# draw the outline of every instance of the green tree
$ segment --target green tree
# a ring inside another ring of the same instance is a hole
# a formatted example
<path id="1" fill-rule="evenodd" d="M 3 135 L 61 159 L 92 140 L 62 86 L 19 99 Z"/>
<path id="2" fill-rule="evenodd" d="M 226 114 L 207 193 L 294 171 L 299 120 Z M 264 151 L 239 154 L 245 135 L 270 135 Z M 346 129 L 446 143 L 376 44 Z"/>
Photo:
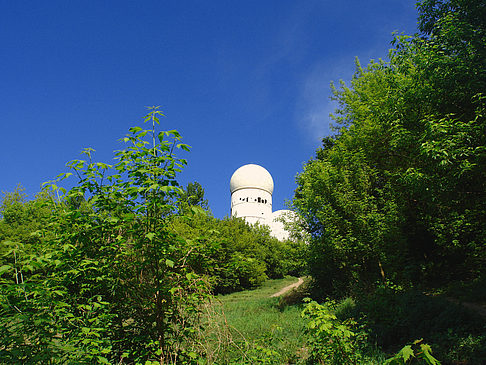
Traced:
<path id="1" fill-rule="evenodd" d="M 297 178 L 298 185 L 293 206 L 302 216 L 304 228 L 311 234 L 309 265 L 322 290 L 343 293 L 357 283 L 366 284 L 389 279 L 405 284 L 414 283 L 432 284 L 453 279 L 472 279 L 483 273 L 485 260 L 484 226 L 481 222 L 485 220 L 485 162 L 486 125 L 483 93 L 486 85 L 486 68 L 483 56 L 486 48 L 485 28 L 484 3 L 477 1 L 430 1 L 419 2 L 421 34 L 413 37 L 397 36 L 388 61 L 371 62 L 365 69 L 358 64 L 349 87 L 343 83 L 332 89 L 340 106 L 333 117 L 339 128 L 337 135 L 323 139 L 323 145 Z"/>
<path id="2" fill-rule="evenodd" d="M 180 211 L 187 211 L 191 207 L 199 207 L 206 211 L 209 211 L 209 205 L 208 201 L 204 197 L 204 193 L 205 195 L 204 189 L 201 184 L 196 181 L 194 182 L 188 183 L 186 187 L 184 188 L 179 200 Z"/>
<path id="3" fill-rule="evenodd" d="M 305 251 L 305 244 L 299 241 L 280 241 L 270 235 L 270 229 L 266 226 L 252 226 L 240 218 L 226 218 L 221 220 L 208 215 L 202 214 L 201 210 L 193 210 L 185 217 L 173 217 L 172 226 L 177 234 L 191 241 L 193 245 L 193 254 L 190 260 L 190 264 L 200 274 L 207 275 L 212 284 L 213 292 L 218 293 L 227 293 L 247 289 L 253 289 L 260 285 L 268 278 L 281 278 L 285 275 L 300 275 L 303 268 L 303 258 Z"/>
<path id="4" fill-rule="evenodd" d="M 14 192 L 6 193 L 0 206 L 0 242 L 11 241 L 27 243 L 39 242 L 40 238 L 38 232 L 44 225 L 48 223 L 52 212 L 49 208 L 48 201 L 52 199 L 51 195 L 44 193 L 40 193 L 32 200 L 27 200 L 26 194 L 22 192 L 25 190 L 19 185 Z"/>

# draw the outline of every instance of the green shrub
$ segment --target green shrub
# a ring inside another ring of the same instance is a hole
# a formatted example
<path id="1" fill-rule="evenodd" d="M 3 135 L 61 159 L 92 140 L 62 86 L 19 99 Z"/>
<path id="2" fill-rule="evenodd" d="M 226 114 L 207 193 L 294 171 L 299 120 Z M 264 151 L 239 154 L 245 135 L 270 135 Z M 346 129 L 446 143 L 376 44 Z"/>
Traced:
<path id="1" fill-rule="evenodd" d="M 339 320 L 334 312 L 336 306 L 335 302 L 329 301 L 323 306 L 314 301 L 307 300 L 307 302 L 302 313 L 303 318 L 308 319 L 307 325 L 308 343 L 310 350 L 310 360 L 314 363 L 337 364 L 335 365 L 348 364 L 358 364 L 365 359 L 363 352 L 367 346 L 367 335 L 363 329 L 358 326 L 357 322 L 351 319 Z"/>
<path id="2" fill-rule="evenodd" d="M 207 284 L 186 264 L 192 253 L 192 243 L 177 236 L 171 229 L 169 217 L 177 212 L 175 202 L 181 192 L 175 176 L 187 162 L 176 157 L 174 151 L 178 148 L 188 150 L 188 146 L 180 143 L 181 137 L 175 130 L 156 133 L 155 126 L 161 113 L 155 106 L 145 119 L 153 128 L 132 127 L 123 141 L 127 143 L 126 148 L 116 152 L 114 165 L 93 161 L 91 148 L 84 149 L 86 160 L 74 160 L 68 164 L 72 172 L 60 175 L 57 180 L 46 185 L 59 199 L 47 195 L 48 212 L 46 221 L 41 228 L 42 241 L 32 240 L 27 244 L 9 241 L 3 243 L 2 262 L 9 262 L 0 267 L 0 363 L 50 364 L 165 363 L 195 363 L 199 354 L 190 351 L 190 342 L 194 340 L 194 331 L 199 323 L 199 308 L 208 296 Z M 69 192 L 55 184 L 71 175 L 78 177 L 78 183 Z M 8 214 L 1 225 L 14 223 L 9 232 L 25 233 L 17 229 L 21 214 Z M 10 212 L 16 213 L 24 211 L 16 208 Z"/>
<path id="3" fill-rule="evenodd" d="M 190 262 L 192 267 L 200 274 L 209 276 L 214 294 L 226 294 L 247 289 L 253 289 L 259 286 L 268 278 L 272 279 L 281 278 L 291 273 L 301 273 L 303 269 L 303 256 L 305 252 L 305 244 L 301 242 L 285 241 L 280 241 L 271 236 L 268 226 L 252 225 L 240 218 L 226 218 L 221 220 L 207 215 L 195 214 L 188 218 L 173 217 L 172 225 L 177 233 L 183 237 L 192 241 L 194 248 Z"/>

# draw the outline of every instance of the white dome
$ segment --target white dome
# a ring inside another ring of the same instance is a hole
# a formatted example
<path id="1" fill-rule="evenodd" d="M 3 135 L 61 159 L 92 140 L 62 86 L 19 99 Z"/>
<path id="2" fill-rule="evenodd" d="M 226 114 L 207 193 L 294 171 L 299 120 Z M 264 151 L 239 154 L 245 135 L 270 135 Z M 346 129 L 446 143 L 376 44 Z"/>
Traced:
<path id="1" fill-rule="evenodd" d="M 264 168 L 258 165 L 252 164 L 247 164 L 237 169 L 233 174 L 230 181 L 230 189 L 231 193 L 237 190 L 244 188 L 255 188 L 264 190 L 271 194 L 273 193 L 274 184 L 272 177 L 268 171 Z"/>
<path id="2" fill-rule="evenodd" d="M 282 210 L 278 210 L 273 212 L 272 215 L 272 219 L 275 221 L 283 219 L 287 219 L 287 220 L 291 219 L 291 220 L 295 219 L 295 214 L 293 211 L 284 209 Z"/>
<path id="3" fill-rule="evenodd" d="M 296 220 L 296 215 L 293 211 L 287 210 L 278 210 L 273 212 L 271 217 L 271 221 L 269 224 L 273 236 L 280 240 L 286 240 L 290 238 L 290 234 L 285 228 L 284 222 L 290 223 Z"/>

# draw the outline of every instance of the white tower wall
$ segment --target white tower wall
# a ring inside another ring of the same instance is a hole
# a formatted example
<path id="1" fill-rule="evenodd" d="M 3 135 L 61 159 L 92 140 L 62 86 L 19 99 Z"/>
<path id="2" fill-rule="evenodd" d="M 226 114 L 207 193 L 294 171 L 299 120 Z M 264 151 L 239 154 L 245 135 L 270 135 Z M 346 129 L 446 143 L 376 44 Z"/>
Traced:
<path id="1" fill-rule="evenodd" d="M 243 188 L 233 192 L 231 196 L 231 215 L 237 217 L 243 217 L 250 223 L 257 223 L 255 222 L 265 223 L 272 217 L 272 195 L 268 192 L 264 190 L 256 188 Z"/>

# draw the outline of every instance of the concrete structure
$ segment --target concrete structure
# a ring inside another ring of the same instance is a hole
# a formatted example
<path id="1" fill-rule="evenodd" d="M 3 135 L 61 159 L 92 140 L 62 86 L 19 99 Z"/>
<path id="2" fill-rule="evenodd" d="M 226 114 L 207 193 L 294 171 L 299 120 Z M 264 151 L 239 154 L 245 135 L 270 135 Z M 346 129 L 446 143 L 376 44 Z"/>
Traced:
<path id="1" fill-rule="evenodd" d="M 259 223 L 269 225 L 273 236 L 281 240 L 287 239 L 290 235 L 285 230 L 282 222 L 283 216 L 291 216 L 293 212 L 286 210 L 279 210 L 272 213 L 272 197 L 274 186 L 273 178 L 266 169 L 258 165 L 252 164 L 248 164 L 237 169 L 233 174 L 230 181 L 231 201 L 231 216 L 241 217 L 251 224 Z"/>

